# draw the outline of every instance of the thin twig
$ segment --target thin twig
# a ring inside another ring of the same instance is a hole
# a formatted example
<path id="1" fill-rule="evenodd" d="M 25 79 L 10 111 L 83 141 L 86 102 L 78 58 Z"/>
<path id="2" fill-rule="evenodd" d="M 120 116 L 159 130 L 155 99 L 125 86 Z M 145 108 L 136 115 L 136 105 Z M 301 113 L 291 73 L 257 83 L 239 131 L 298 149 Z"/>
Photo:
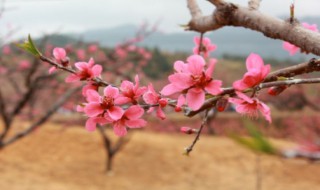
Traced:
<path id="1" fill-rule="evenodd" d="M 199 45 L 198 54 L 200 55 L 203 49 L 203 37 L 204 33 L 201 33 L 200 36 L 200 41 Z"/>
<path id="2" fill-rule="evenodd" d="M 209 110 L 206 110 L 205 115 L 203 119 L 200 127 L 198 131 L 197 132 L 196 136 L 191 145 L 184 150 L 186 151 L 185 154 L 187 155 L 191 154 L 190 153 L 193 149 L 195 145 L 199 139 L 201 133 L 204 127 L 207 123 L 208 118 L 208 114 Z"/>

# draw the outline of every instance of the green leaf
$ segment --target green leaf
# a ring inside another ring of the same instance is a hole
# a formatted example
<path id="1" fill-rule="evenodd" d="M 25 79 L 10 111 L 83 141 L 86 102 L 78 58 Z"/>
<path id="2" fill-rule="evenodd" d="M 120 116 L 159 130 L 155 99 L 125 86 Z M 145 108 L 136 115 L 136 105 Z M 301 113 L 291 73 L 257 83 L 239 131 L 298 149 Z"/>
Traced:
<path id="1" fill-rule="evenodd" d="M 17 46 L 26 51 L 34 55 L 35 56 L 40 57 L 42 54 L 41 53 L 36 47 L 29 33 L 28 37 L 28 41 L 25 41 L 25 42 L 21 44 L 17 44 Z"/>
<path id="2" fill-rule="evenodd" d="M 255 126 L 251 123 L 246 122 L 245 126 L 247 129 L 249 133 L 250 137 L 244 137 L 233 135 L 232 138 L 234 140 L 245 147 L 252 150 L 256 152 L 268 154 L 276 154 L 277 152 L 276 148 L 274 148 L 271 144 L 256 128 L 256 126 Z"/>

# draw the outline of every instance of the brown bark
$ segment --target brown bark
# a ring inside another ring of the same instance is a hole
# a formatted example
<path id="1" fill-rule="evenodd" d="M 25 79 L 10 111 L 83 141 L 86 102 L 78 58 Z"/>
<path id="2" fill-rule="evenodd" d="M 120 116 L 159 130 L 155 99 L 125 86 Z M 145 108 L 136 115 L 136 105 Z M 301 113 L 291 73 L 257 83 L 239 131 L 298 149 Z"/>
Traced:
<path id="1" fill-rule="evenodd" d="M 191 21 L 189 22 L 188 29 L 194 31 L 202 33 L 215 30 L 225 26 L 232 26 L 241 27 L 253 30 L 261 33 L 268 37 L 273 39 L 277 39 L 289 42 L 301 48 L 304 52 L 312 53 L 316 55 L 320 55 L 320 33 L 314 32 L 304 28 L 297 22 L 292 23 L 288 21 L 279 19 L 265 14 L 261 12 L 250 7 L 245 7 L 231 3 L 223 1 L 219 1 L 214 3 L 216 8 L 212 15 L 204 16 L 198 14 L 194 15 L 195 9 L 190 5 L 196 5 L 196 0 L 188 0 L 189 7 L 191 6 L 190 10 L 192 17 Z"/>

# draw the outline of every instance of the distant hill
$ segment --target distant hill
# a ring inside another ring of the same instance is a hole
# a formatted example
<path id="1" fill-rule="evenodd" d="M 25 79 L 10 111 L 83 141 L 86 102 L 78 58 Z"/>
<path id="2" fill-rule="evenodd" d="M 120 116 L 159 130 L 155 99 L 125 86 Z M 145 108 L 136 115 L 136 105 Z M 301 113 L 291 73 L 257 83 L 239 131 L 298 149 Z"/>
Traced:
<path id="1" fill-rule="evenodd" d="M 292 59 L 296 60 L 305 58 L 305 55 L 298 55 L 291 57 L 287 52 L 282 49 L 282 41 L 270 39 L 265 37 L 261 34 L 247 29 L 230 27 L 226 27 L 217 31 L 206 34 L 213 42 L 218 45 L 218 50 L 213 54 L 219 57 L 225 54 L 231 55 L 246 56 L 251 52 L 254 52 L 266 57 L 278 59 Z M 162 50 L 169 51 L 178 51 L 191 52 L 193 45 L 193 37 L 198 34 L 191 32 L 182 32 L 180 33 L 171 33 L 167 34 L 159 32 L 156 32 L 146 39 L 141 45 L 149 47 L 157 47 Z M 113 46 L 120 42 L 133 36 L 137 30 L 137 26 L 131 25 L 126 25 L 108 29 L 96 29 L 90 30 L 78 35 L 73 34 L 71 35 L 73 39 L 81 39 L 87 42 L 97 41 L 103 46 Z M 320 17 L 306 17 L 300 21 L 311 23 L 316 23 L 320 27 Z"/>

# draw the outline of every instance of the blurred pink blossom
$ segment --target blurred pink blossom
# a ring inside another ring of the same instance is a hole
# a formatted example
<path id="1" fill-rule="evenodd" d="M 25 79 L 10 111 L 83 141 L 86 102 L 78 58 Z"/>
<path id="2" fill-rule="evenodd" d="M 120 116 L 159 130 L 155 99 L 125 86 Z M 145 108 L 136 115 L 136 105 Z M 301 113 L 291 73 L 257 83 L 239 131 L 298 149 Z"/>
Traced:
<path id="1" fill-rule="evenodd" d="M 246 72 L 241 80 L 238 80 L 233 83 L 233 87 L 237 90 L 241 91 L 246 89 L 249 88 L 253 87 L 257 85 L 264 80 L 269 73 L 270 71 L 270 65 L 264 65 L 264 63 L 262 59 L 259 55 L 253 53 L 249 55 L 246 61 L 246 66 L 248 71 Z"/>

